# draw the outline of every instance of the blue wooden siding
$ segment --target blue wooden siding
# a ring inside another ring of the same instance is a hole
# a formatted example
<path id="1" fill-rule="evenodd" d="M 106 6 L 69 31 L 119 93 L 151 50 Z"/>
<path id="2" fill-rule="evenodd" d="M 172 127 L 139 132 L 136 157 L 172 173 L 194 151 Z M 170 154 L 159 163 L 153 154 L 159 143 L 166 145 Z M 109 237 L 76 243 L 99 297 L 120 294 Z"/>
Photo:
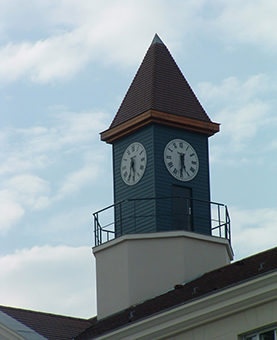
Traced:
<path id="1" fill-rule="evenodd" d="M 170 198 L 172 195 L 172 186 L 175 185 L 191 188 L 192 198 L 210 201 L 209 167 L 208 150 L 208 138 L 204 135 L 183 130 L 155 124 L 152 124 L 116 142 L 113 147 L 114 185 L 114 202 L 118 202 L 123 200 L 137 198 L 155 197 L 160 199 L 155 200 L 143 201 L 137 202 L 135 207 L 133 201 L 127 202 L 121 208 L 121 213 L 118 206 L 115 214 L 116 220 L 119 221 L 121 215 L 124 221 L 116 223 L 116 236 L 127 233 L 132 233 L 166 231 L 173 230 L 172 201 Z M 191 144 L 198 154 L 199 162 L 199 171 L 195 178 L 190 181 L 186 182 L 179 181 L 170 175 L 164 164 L 163 153 L 166 145 L 170 140 L 179 138 L 185 140 Z M 121 159 L 125 150 L 132 142 L 139 142 L 144 145 L 147 153 L 147 166 L 144 174 L 141 180 L 135 186 L 129 186 L 123 182 L 120 172 Z M 193 200 L 192 212 L 193 218 L 193 230 L 200 233 L 211 234 L 210 213 L 210 206 Z"/>
<path id="2" fill-rule="evenodd" d="M 135 199 L 155 196 L 154 185 L 154 177 L 153 136 L 153 126 L 149 126 L 141 130 L 140 130 L 125 138 L 116 142 L 113 147 L 114 186 L 114 203 L 129 199 Z M 155 210 L 155 201 L 146 201 L 136 202 L 135 207 L 133 201 L 127 202 L 122 206 L 122 211 L 123 221 L 122 225 L 116 224 L 116 236 L 127 233 L 152 232 L 156 231 L 156 221 L 154 216 Z M 133 142 L 138 142 L 144 145 L 147 155 L 147 164 L 146 169 L 142 178 L 136 185 L 130 186 L 123 182 L 121 177 L 120 168 L 122 156 L 126 148 Z M 119 220 L 119 206 L 116 210 L 116 220 Z"/>
<path id="3" fill-rule="evenodd" d="M 155 125 L 154 130 L 155 168 L 155 191 L 157 197 L 172 195 L 172 185 L 176 185 L 191 188 L 192 198 L 210 201 L 209 167 L 208 152 L 208 139 L 205 135 L 182 130 L 165 126 Z M 163 155 L 164 149 L 166 145 L 171 139 L 183 139 L 190 143 L 197 152 L 199 160 L 199 171 L 195 178 L 187 182 L 181 182 L 170 175 L 164 164 Z M 210 210 L 209 205 L 193 201 L 192 211 L 193 217 L 193 225 L 194 231 L 207 234 L 210 234 Z M 160 200 L 157 207 L 157 225 L 159 230 L 169 230 L 173 229 L 171 213 L 172 215 L 172 204 L 164 200 Z"/>

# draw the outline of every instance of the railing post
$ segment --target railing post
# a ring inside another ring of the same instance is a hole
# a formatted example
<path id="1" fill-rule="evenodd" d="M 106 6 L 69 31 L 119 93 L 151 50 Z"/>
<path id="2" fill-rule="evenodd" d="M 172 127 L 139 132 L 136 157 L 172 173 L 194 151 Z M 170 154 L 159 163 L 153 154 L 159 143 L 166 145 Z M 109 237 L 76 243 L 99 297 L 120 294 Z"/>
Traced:
<path id="1" fill-rule="evenodd" d="M 134 202 L 134 228 L 136 234 L 136 200 L 132 201 Z"/>
<path id="2" fill-rule="evenodd" d="M 230 220 L 227 206 L 225 205 L 226 222 L 225 229 L 225 236 L 229 241 L 230 245 L 231 243 L 231 235 L 230 224 Z"/>
<path id="3" fill-rule="evenodd" d="M 102 243 L 102 230 L 100 229 L 102 229 L 98 219 L 98 215 L 97 213 L 97 218 L 98 230 L 98 234 L 100 231 L 100 238 L 99 236 L 100 242 L 101 245 Z"/>
<path id="4" fill-rule="evenodd" d="M 99 226 L 98 217 L 98 213 L 96 213 L 95 215 L 94 213 L 94 217 L 95 231 L 95 245 L 98 245 L 102 243 L 101 240 L 101 231 L 100 233 L 100 237 L 99 234 Z"/>
<path id="5" fill-rule="evenodd" d="M 122 221 L 122 203 L 121 201 L 119 205 L 120 211 L 120 234 L 122 235 L 123 234 Z"/>
<path id="6" fill-rule="evenodd" d="M 220 206 L 218 203 L 218 219 L 219 227 L 221 225 L 220 210 Z M 221 226 L 219 229 L 219 234 L 221 238 L 222 233 L 221 235 Z"/>
<path id="7" fill-rule="evenodd" d="M 97 231 L 96 227 L 97 229 L 96 223 L 95 214 L 93 214 L 94 218 L 94 232 L 95 246 L 99 245 L 97 243 L 97 238 L 96 235 Z"/>

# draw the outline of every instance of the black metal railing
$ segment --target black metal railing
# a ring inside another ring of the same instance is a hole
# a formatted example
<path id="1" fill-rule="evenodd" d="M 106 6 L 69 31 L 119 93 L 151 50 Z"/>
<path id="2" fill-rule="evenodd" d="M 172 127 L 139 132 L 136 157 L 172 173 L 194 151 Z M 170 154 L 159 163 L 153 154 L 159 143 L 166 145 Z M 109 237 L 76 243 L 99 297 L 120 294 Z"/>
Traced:
<path id="1" fill-rule="evenodd" d="M 158 215 L 162 221 L 167 221 L 166 230 L 189 230 L 199 232 L 196 228 L 200 225 L 205 225 L 206 230 L 211 235 L 227 239 L 231 245 L 231 230 L 229 213 L 226 205 L 219 203 L 206 201 L 189 197 L 176 196 L 176 197 L 145 198 L 135 199 L 127 199 L 111 205 L 98 211 L 93 213 L 94 219 L 94 225 L 95 247 L 109 241 L 123 234 L 143 232 L 139 227 L 144 224 L 149 226 L 151 219 L 157 222 L 157 210 L 156 208 L 159 203 L 165 203 L 164 206 L 169 207 L 170 210 L 162 209 Z M 173 220 L 180 217 L 172 214 L 172 201 L 177 199 L 183 201 L 185 209 L 181 213 L 183 220 L 187 220 L 184 228 L 181 227 L 175 228 Z M 123 228 L 127 225 L 132 229 Z M 145 209 L 145 206 L 152 208 Z M 158 231 L 156 228 L 154 231 Z"/>

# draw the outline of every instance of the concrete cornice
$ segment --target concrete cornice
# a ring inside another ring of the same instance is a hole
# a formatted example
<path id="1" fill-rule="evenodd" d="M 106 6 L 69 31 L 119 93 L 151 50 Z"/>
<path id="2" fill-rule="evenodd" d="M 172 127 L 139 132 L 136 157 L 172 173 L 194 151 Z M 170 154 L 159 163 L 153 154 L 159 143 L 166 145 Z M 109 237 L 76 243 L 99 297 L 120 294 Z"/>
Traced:
<path id="1" fill-rule="evenodd" d="M 233 255 L 234 257 L 233 251 L 227 239 L 215 236 L 208 235 L 192 232 L 181 230 L 177 230 L 179 231 L 160 232 L 132 234 L 126 234 L 107 242 L 93 248 L 93 252 L 94 254 L 107 248 L 109 248 L 123 242 L 135 240 L 157 239 L 164 238 L 178 238 L 183 237 L 200 240 L 225 245 L 229 256 L 230 260 L 233 260 Z"/>
<path id="2" fill-rule="evenodd" d="M 136 340 L 134 339 L 146 340 L 165 339 L 169 337 L 186 331 L 198 326 L 206 324 L 212 321 L 218 320 L 226 317 L 277 299 L 277 270 L 259 277 L 222 290 L 168 310 L 121 328 L 115 331 L 96 338 L 102 340 Z"/>

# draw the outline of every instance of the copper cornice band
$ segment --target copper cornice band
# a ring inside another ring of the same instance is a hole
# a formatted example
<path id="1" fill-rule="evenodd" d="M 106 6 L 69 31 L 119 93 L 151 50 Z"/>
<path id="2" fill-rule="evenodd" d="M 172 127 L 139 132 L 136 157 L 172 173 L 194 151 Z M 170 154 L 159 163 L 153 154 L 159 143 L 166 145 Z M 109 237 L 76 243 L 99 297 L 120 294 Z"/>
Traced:
<path id="1" fill-rule="evenodd" d="M 153 110 L 149 110 L 113 128 L 106 130 L 101 133 L 101 140 L 108 143 L 112 143 L 117 140 L 133 132 L 142 127 L 151 123 L 156 123 L 179 128 L 190 131 L 202 133 L 209 136 L 213 135 L 219 131 L 219 123 L 207 122 L 193 119 L 177 115 L 175 115 Z"/>

